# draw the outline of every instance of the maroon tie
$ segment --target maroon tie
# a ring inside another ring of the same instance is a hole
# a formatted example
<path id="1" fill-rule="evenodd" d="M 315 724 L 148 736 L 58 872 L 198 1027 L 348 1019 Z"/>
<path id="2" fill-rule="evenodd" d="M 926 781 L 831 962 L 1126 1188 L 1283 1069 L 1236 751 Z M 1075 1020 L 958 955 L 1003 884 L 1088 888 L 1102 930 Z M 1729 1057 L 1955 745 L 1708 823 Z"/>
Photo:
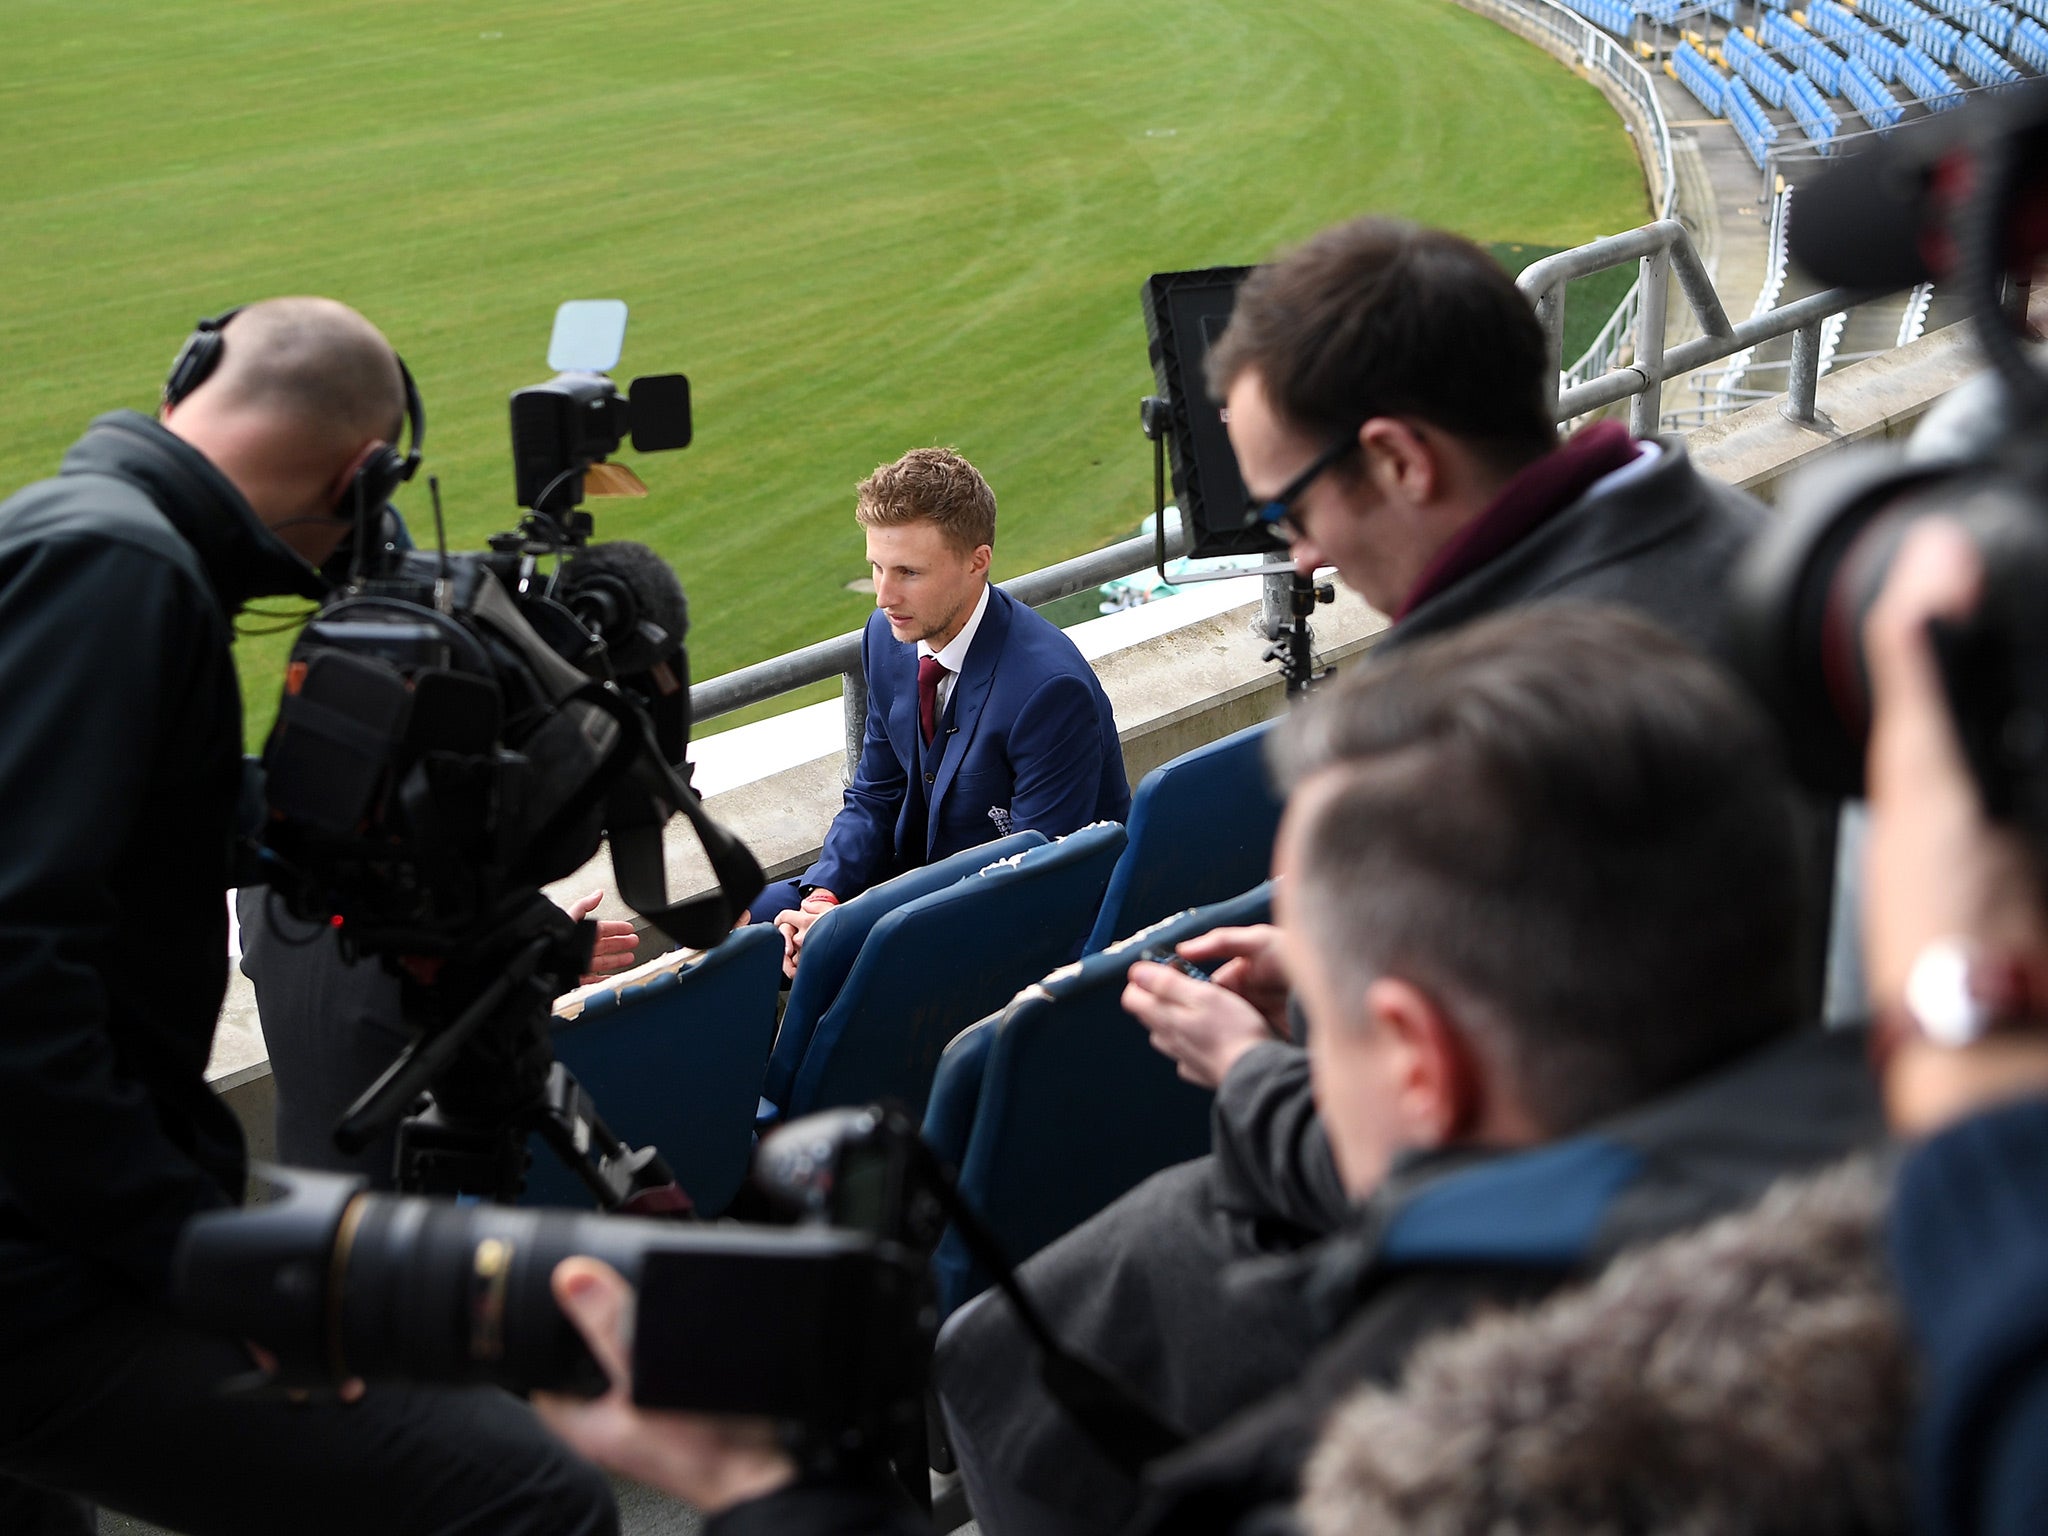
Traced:
<path id="1" fill-rule="evenodd" d="M 940 680 L 949 672 L 934 654 L 920 657 L 918 675 L 919 714 L 923 740 L 927 746 L 932 742 L 938 716 L 937 697 Z"/>

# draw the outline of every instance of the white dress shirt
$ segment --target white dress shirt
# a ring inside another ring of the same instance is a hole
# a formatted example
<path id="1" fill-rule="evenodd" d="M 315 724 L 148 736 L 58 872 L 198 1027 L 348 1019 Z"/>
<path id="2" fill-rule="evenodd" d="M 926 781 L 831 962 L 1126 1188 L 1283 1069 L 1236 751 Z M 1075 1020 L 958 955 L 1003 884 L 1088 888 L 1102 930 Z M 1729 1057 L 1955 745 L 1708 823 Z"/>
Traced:
<path id="1" fill-rule="evenodd" d="M 986 582 L 973 612 L 959 633 L 941 650 L 934 652 L 925 640 L 917 642 L 918 656 L 935 655 L 946 671 L 939 680 L 934 715 L 935 723 L 943 718 L 955 686 L 990 600 L 989 588 Z"/>

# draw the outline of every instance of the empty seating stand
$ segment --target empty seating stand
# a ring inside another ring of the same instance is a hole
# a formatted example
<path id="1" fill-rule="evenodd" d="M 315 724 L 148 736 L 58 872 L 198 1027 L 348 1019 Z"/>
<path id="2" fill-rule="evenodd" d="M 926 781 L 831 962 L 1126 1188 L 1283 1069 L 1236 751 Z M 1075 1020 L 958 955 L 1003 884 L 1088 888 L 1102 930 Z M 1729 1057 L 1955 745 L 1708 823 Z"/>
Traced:
<path id="1" fill-rule="evenodd" d="M 1780 63 L 1773 59 L 1751 38 L 1740 32 L 1731 32 L 1723 39 L 1722 52 L 1731 69 L 1763 99 L 1780 108 L 1785 108 L 1791 73 Z"/>
<path id="2" fill-rule="evenodd" d="M 1631 36 L 1634 28 L 1635 8 L 1632 0 L 1562 0 L 1570 9 L 1602 29 L 1622 38 Z"/>
<path id="3" fill-rule="evenodd" d="M 1945 68 L 1956 64 L 1964 34 L 1950 23 L 1931 16 L 1926 16 L 1910 24 L 1905 31 L 1906 40 L 1937 64 Z"/>
<path id="4" fill-rule="evenodd" d="M 2012 38 L 2018 19 L 2014 11 L 2008 7 L 1995 5 L 1981 6 L 1972 21 L 1971 29 L 1995 50 L 2010 51 Z"/>
<path id="5" fill-rule="evenodd" d="M 1762 168 L 1779 135 L 1778 127 L 1768 118 L 1745 82 L 1740 79 L 1731 79 L 1724 94 L 1725 114 L 1737 137 L 1758 167 Z"/>
<path id="6" fill-rule="evenodd" d="M 941 1051 L 956 1033 L 1005 1004 L 1017 991 L 1078 957 L 1126 838 L 1121 824 L 1099 823 L 1015 856 L 885 914 L 868 935 L 838 996 L 816 1025 L 781 1110 L 787 1119 L 829 1107 L 893 1098 L 921 1116 Z"/>
<path id="7" fill-rule="evenodd" d="M 1008 1260 L 1018 1263 L 1160 1169 L 1209 1151 L 1211 1093 L 1183 1082 L 1119 1002 L 1129 964 L 1148 946 L 1178 942 L 1218 926 L 1264 921 L 1270 913 L 1269 887 L 1263 885 L 1232 900 L 1176 916 L 1026 990 L 999 1016 L 957 1039 L 943 1061 L 925 1118 L 925 1136 L 942 1158 L 958 1168 L 961 1192 L 995 1233 Z M 973 1296 L 987 1283 L 954 1232 L 947 1232 L 934 1256 L 933 1271 L 943 1316 Z"/>
<path id="8" fill-rule="evenodd" d="M 1904 87 L 1931 109 L 1936 111 L 1947 110 L 1962 105 L 1963 92 L 1938 64 L 1917 47 L 1910 44 L 1901 50 L 1899 77 Z"/>
<path id="9" fill-rule="evenodd" d="M 1843 57 L 1819 38 L 1804 34 L 1795 58 L 1800 72 L 1805 74 L 1824 95 L 1836 97 L 1842 95 L 1842 73 L 1846 63 Z"/>
<path id="10" fill-rule="evenodd" d="M 822 914 L 809 930 L 760 1092 L 762 1121 L 773 1121 L 784 1103 L 816 1024 L 836 1000 L 870 932 L 885 915 L 910 902 L 943 889 L 999 860 L 1044 843 L 1044 835 L 1030 829 L 993 842 L 968 849 L 886 881 Z"/>
<path id="11" fill-rule="evenodd" d="M 1672 76 L 1709 112 L 1717 117 L 1723 115 L 1723 100 L 1728 80 L 1687 41 L 1673 50 L 1670 59 Z"/>
<path id="12" fill-rule="evenodd" d="M 1894 126 L 1903 119 L 1904 109 L 1877 75 L 1862 59 L 1849 59 L 1843 68 L 1841 78 L 1842 94 L 1871 127 L 1881 130 Z"/>
<path id="13" fill-rule="evenodd" d="M 2032 17 L 2021 17 L 2015 24 L 2008 50 L 2030 69 L 2038 73 L 2048 73 L 2048 30 Z"/>
<path id="14" fill-rule="evenodd" d="M 1863 0 L 1862 13 L 1874 24 L 1888 29 L 1902 37 L 1907 36 L 1909 28 L 1928 19 L 1928 13 L 1913 0 Z"/>
<path id="15" fill-rule="evenodd" d="M 1810 141 L 1822 155 L 1833 153 L 1833 142 L 1840 132 L 1840 118 L 1826 103 L 1817 87 L 1804 73 L 1793 75 L 1788 93 L 1788 106 Z"/>
<path id="16" fill-rule="evenodd" d="M 557 1020 L 550 1038 L 556 1056 L 592 1097 L 605 1123 L 630 1146 L 656 1145 L 702 1215 L 716 1215 L 727 1206 L 744 1178 L 753 1148 L 753 1107 L 775 1027 L 782 947 L 779 933 L 764 925 L 740 929 L 708 952 L 637 984 L 589 995 L 576 1017 Z M 529 1145 L 535 1163 L 524 1203 L 592 1205 L 584 1186 L 535 1137 Z"/>
<path id="17" fill-rule="evenodd" d="M 1847 55 L 1863 61 L 1879 80 L 1889 83 L 1899 80 L 1901 49 L 1834 0 L 1815 0 L 1806 14 L 1807 23 L 1813 31 L 1841 46 Z"/>
<path id="18" fill-rule="evenodd" d="M 2021 74 L 1981 36 L 1972 33 L 1965 38 L 1959 48 L 1957 63 L 1965 74 L 1986 87 L 2018 83 L 2022 78 Z"/>
<path id="19" fill-rule="evenodd" d="M 1265 721 L 1193 750 L 1146 774 L 1135 793 L 1127 824 L 1128 840 L 1086 944 L 1086 953 L 1095 951 L 1170 914 L 1231 896 L 1266 879 L 1282 804 L 1265 774 L 1263 754 L 1271 722 Z"/>

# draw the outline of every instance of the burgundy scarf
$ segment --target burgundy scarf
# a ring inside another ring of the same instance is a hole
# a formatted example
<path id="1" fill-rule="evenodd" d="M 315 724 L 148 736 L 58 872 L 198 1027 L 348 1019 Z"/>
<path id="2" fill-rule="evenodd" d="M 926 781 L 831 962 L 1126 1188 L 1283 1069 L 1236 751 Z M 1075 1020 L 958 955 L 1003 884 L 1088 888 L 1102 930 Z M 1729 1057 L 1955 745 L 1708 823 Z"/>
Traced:
<path id="1" fill-rule="evenodd" d="M 1593 424 L 1573 436 L 1564 446 L 1521 469 L 1478 516 L 1459 531 L 1433 558 L 1393 618 L 1396 623 L 1423 602 L 1499 556 L 1558 513 L 1578 501 L 1593 484 L 1633 462 L 1638 448 L 1623 422 L 1609 420 Z"/>

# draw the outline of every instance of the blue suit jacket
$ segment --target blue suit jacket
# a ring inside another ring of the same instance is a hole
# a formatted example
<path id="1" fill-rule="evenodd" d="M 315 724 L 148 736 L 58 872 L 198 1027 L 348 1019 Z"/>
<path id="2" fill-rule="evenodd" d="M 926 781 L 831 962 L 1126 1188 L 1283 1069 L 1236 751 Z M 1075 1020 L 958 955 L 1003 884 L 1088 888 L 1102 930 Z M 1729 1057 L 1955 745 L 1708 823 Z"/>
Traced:
<path id="1" fill-rule="evenodd" d="M 989 604 L 930 747 L 922 743 L 918 719 L 916 645 L 895 640 L 879 610 L 868 620 L 863 637 L 863 668 L 870 696 L 861 759 L 820 855 L 803 880 L 848 898 L 885 879 L 1010 832 L 1031 829 L 1056 838 L 1097 820 L 1125 820 L 1130 801 L 1120 745 L 1109 702 L 1091 668 L 1067 636 L 1028 607 L 992 587 Z"/>

